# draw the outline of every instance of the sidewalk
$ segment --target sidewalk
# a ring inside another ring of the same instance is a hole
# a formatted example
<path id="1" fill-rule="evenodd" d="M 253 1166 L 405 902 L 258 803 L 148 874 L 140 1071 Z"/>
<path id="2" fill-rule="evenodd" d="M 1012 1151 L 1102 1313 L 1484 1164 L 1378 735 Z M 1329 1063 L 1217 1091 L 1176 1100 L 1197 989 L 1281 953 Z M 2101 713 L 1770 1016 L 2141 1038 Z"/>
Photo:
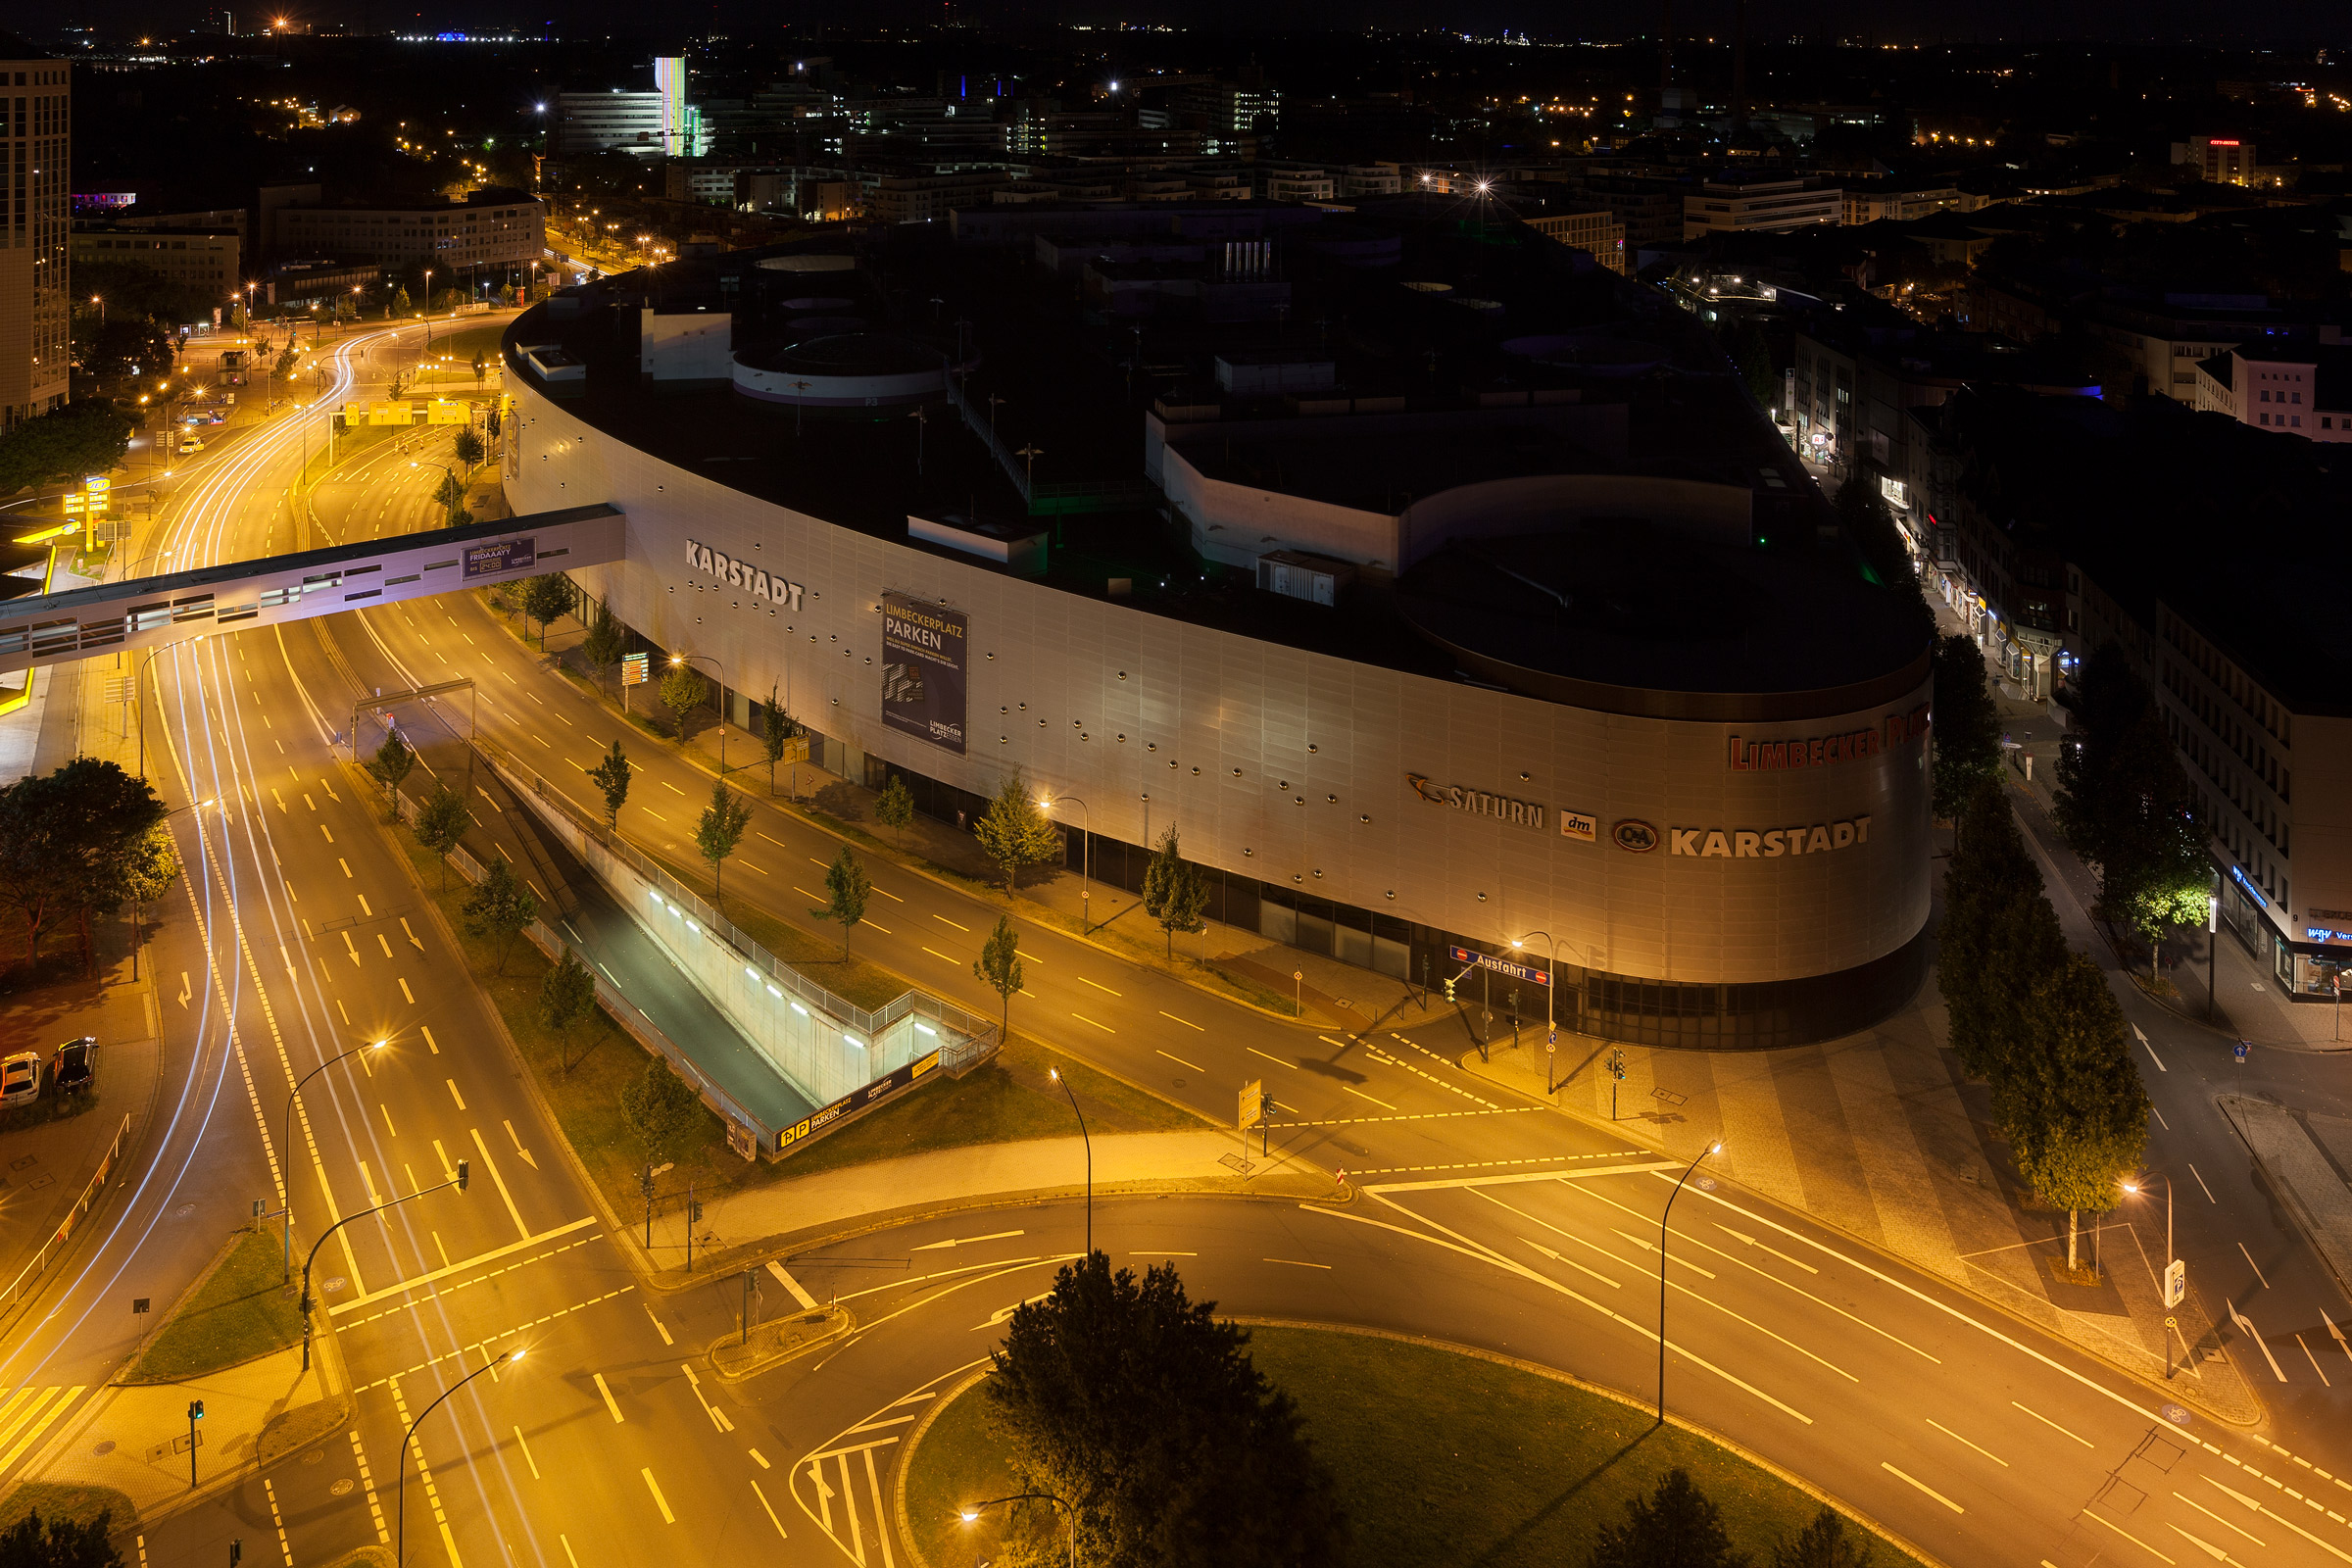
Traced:
<path id="1" fill-rule="evenodd" d="M 967 1147 L 879 1161 L 728 1194 L 708 1202 L 695 1237 L 698 1276 L 706 1250 L 713 1263 L 729 1250 L 775 1250 L 856 1227 L 873 1229 L 930 1211 L 1023 1204 L 1081 1196 L 1087 1191 L 1088 1148 L 1078 1137 Z M 1182 1192 L 1334 1200 L 1340 1196 L 1330 1173 L 1279 1152 L 1262 1158 L 1252 1138 L 1245 1157 L 1239 1132 L 1201 1131 L 1109 1135 L 1092 1139 L 1092 1187 L 1098 1199 L 1117 1194 Z M 656 1216 L 651 1259 L 669 1283 L 682 1284 L 685 1237 L 681 1212 Z"/>

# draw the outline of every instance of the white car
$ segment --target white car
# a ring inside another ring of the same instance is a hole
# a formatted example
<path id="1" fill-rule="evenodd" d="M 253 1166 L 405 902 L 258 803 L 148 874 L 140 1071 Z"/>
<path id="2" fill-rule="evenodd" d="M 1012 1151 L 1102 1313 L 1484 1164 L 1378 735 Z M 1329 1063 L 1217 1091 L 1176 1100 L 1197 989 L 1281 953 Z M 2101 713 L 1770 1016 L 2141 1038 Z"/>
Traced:
<path id="1" fill-rule="evenodd" d="M 18 1052 L 0 1059 L 0 1106 L 13 1106 L 31 1102 L 39 1098 L 41 1061 L 38 1052 Z"/>

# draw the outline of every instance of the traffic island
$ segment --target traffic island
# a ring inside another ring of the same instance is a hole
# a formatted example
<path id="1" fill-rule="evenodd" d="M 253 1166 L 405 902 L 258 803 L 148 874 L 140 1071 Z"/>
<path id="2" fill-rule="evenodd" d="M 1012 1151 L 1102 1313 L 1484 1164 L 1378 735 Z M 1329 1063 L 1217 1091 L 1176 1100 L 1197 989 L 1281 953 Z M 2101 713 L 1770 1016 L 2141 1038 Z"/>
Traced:
<path id="1" fill-rule="evenodd" d="M 751 1326 L 748 1335 L 729 1336 L 712 1345 L 705 1354 L 722 1382 L 738 1383 L 847 1336 L 856 1328 L 854 1316 L 847 1307 L 829 1305 Z"/>
<path id="2" fill-rule="evenodd" d="M 1667 1471 L 1680 1467 L 1717 1507 L 1734 1546 L 1764 1562 L 1829 1505 L 1851 1521 L 1848 1534 L 1878 1536 L 1872 1561 L 1884 1568 L 1936 1561 L 1788 1473 L 1675 1417 L 1660 1427 L 1647 1404 L 1533 1363 L 1403 1336 L 1241 1318 L 1251 1329 L 1249 1351 L 1257 1369 L 1295 1399 L 1317 1456 L 1331 1472 L 1359 1552 L 1389 1568 L 1428 1568 L 1462 1563 L 1544 1565 L 1584 1561 L 1599 1527 L 1624 1523 L 1627 1500 L 1648 1494 Z M 966 1523 L 970 1504 L 1031 1490 L 1015 1478 L 989 1424 L 984 1373 L 936 1405 L 910 1434 L 897 1488 L 898 1522 L 921 1568 L 999 1554 L 1005 1515 L 989 1511 Z M 1062 1525 L 1040 1518 L 1039 1561 L 1058 1558 Z"/>
<path id="3" fill-rule="evenodd" d="M 229 1241 L 192 1292 L 166 1320 L 122 1381 L 127 1384 L 173 1383 L 233 1367 L 297 1344 L 301 1337 L 300 1312 L 291 1287 L 286 1283 L 281 1238 L 265 1230 L 242 1230 Z"/>

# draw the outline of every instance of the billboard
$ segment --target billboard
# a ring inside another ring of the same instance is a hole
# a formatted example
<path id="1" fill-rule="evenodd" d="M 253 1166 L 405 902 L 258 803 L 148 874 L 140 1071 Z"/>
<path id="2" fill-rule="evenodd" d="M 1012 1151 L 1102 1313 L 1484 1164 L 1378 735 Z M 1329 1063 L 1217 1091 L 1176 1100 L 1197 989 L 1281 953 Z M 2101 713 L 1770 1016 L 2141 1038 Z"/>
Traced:
<path id="1" fill-rule="evenodd" d="M 527 536 L 469 547 L 465 550 L 462 578 L 466 580 L 516 570 L 530 569 L 535 563 L 534 536 Z"/>
<path id="2" fill-rule="evenodd" d="M 894 591 L 882 595 L 884 619 L 882 714 L 886 725 L 959 755 L 965 754 L 967 620 L 964 614 Z"/>

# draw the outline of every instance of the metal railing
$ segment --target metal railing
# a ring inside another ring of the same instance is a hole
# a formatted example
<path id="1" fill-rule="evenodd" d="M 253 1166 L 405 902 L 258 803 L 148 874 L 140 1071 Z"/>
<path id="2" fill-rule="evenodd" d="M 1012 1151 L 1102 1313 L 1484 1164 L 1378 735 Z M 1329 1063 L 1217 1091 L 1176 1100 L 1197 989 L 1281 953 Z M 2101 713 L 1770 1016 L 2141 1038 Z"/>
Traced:
<path id="1" fill-rule="evenodd" d="M 68 1211 L 63 1221 L 14 1279 L 4 1295 L 0 1295 L 0 1306 L 12 1305 L 21 1300 L 45 1270 L 90 1209 L 121 1157 L 130 1125 L 130 1116 L 126 1113 L 92 1178 Z"/>

